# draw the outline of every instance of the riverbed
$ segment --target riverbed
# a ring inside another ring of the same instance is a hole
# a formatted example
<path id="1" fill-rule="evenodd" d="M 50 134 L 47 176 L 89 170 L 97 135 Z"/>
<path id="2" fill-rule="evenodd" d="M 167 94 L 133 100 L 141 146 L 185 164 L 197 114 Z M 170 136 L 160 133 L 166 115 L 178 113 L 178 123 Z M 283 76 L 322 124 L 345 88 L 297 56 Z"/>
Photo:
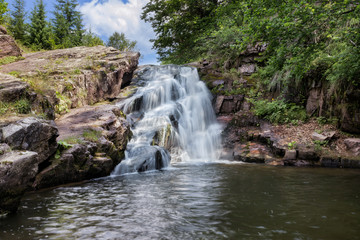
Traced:
<path id="1" fill-rule="evenodd" d="M 225 162 L 215 163 L 190 163 L 175 164 L 166 170 L 129 174 L 122 176 L 101 178 L 82 184 L 62 187 L 45 191 L 27 194 L 24 198 L 17 214 L 0 219 L 0 239 L 175 239 L 360 239 L 360 170 L 309 168 L 279 167 Z"/>

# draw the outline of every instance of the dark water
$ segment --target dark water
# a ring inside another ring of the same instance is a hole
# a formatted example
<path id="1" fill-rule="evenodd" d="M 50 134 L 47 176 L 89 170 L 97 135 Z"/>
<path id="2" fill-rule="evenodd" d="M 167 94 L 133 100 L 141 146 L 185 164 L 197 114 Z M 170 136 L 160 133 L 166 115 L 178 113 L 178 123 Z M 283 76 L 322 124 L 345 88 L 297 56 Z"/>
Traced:
<path id="1" fill-rule="evenodd" d="M 258 165 L 232 164 L 220 164 L 178 165 L 167 171 L 128 175 L 114 178 L 99 179 L 82 185 L 63 187 L 44 192 L 26 195 L 17 215 L 0 219 L 0 239 L 360 239 L 360 170 L 270 167 Z"/>

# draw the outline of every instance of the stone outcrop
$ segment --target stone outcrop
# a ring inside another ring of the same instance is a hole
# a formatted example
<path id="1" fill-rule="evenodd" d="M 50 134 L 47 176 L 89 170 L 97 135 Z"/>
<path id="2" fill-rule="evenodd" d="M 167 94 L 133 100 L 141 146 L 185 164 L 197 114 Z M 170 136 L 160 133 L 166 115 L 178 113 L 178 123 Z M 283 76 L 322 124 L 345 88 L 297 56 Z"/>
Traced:
<path id="1" fill-rule="evenodd" d="M 25 151 L 12 151 L 4 154 L 0 156 L 0 214 L 8 213 L 12 212 L 16 212 L 18 206 L 20 202 L 22 196 L 27 188 L 29 184 L 33 179 L 37 173 L 38 169 L 38 163 L 39 161 L 37 152 Z"/>
<path id="2" fill-rule="evenodd" d="M 62 184 L 90 179 L 109 175 L 116 165 L 123 159 L 128 140 L 131 138 L 130 126 L 125 119 L 125 115 L 120 111 L 119 107 L 112 105 L 101 105 L 99 106 L 90 106 L 74 109 L 68 113 L 56 120 L 56 124 L 58 125 L 60 134 L 59 139 L 64 146 L 60 148 L 58 154 L 47 162 L 47 166 L 37 175 L 32 187 L 36 189 L 55 186 Z M 71 147 L 68 149 L 63 149 L 67 147 Z"/>
<path id="3" fill-rule="evenodd" d="M 32 88 L 37 94 L 46 96 L 50 104 L 54 106 L 57 113 L 61 114 L 66 113 L 69 109 L 89 105 L 106 100 L 112 100 L 117 98 L 122 88 L 128 85 L 132 78 L 133 73 L 137 66 L 140 54 L 137 52 L 121 52 L 111 47 L 97 46 L 95 47 L 77 47 L 69 49 L 63 49 L 27 54 L 24 60 L 4 65 L 0 71 L 4 73 L 10 73 L 15 74 L 20 78 L 30 84 Z"/>
<path id="4" fill-rule="evenodd" d="M 7 125 L 0 128 L 0 134 L 1 138 L 0 141 L 5 143 L 10 146 L 14 150 L 23 150 L 37 152 L 38 154 L 38 164 L 44 161 L 54 154 L 57 148 L 57 144 L 56 139 L 58 135 L 58 130 L 56 127 L 54 122 L 40 119 L 32 117 L 29 117 Z"/>
<path id="5" fill-rule="evenodd" d="M 15 101 L 26 95 L 27 90 L 29 86 L 29 84 L 15 77 L 6 74 L 0 73 L 0 101 L 7 102 Z"/>
<path id="6" fill-rule="evenodd" d="M 21 51 L 19 47 L 17 45 L 14 39 L 9 35 L 7 35 L 7 33 L 6 29 L 2 26 L 0 26 L 0 58 L 2 58 L 8 56 L 21 56 Z"/>

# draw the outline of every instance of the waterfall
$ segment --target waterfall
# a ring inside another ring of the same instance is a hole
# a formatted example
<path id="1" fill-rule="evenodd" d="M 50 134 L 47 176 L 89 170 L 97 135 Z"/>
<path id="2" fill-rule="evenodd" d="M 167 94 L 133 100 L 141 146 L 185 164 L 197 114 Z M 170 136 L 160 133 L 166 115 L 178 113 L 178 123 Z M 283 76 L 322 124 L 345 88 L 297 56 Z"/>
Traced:
<path id="1" fill-rule="evenodd" d="M 200 81 L 196 68 L 171 65 L 151 66 L 140 70 L 135 81 L 138 88 L 134 95 L 118 104 L 126 115 L 132 126 L 133 138 L 128 144 L 125 154 L 125 159 L 115 168 L 113 175 L 165 168 L 172 162 L 181 161 L 210 161 L 218 158 L 218 150 L 221 144 L 220 137 L 221 128 L 216 119 L 211 102 L 212 97 L 204 82 Z"/>

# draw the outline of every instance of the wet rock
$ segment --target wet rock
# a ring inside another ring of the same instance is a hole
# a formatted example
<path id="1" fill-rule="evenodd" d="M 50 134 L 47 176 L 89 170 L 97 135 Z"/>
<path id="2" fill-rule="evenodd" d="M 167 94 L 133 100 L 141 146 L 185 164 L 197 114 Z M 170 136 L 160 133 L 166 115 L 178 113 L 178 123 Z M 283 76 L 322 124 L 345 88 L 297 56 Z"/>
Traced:
<path id="1" fill-rule="evenodd" d="M 359 156 L 360 154 L 360 138 L 348 138 L 344 140 L 344 143 L 348 150 L 354 153 L 354 154 Z"/>
<path id="2" fill-rule="evenodd" d="M 297 157 L 297 151 L 295 150 L 286 150 L 285 153 L 284 160 L 295 160 Z"/>
<path id="3" fill-rule="evenodd" d="M 324 167 L 335 168 L 337 168 L 341 166 L 341 158 L 336 156 L 322 156 L 320 160 L 320 165 Z"/>
<path id="4" fill-rule="evenodd" d="M 57 148 L 57 144 L 56 139 L 58 135 L 58 130 L 53 121 L 51 121 L 29 117 L 13 123 L 1 128 L 0 130 L 2 137 L 2 141 L 9 145 L 12 149 L 33 151 L 38 153 L 39 163 L 45 160 L 55 153 Z"/>
<path id="5" fill-rule="evenodd" d="M 304 160 L 319 161 L 320 158 L 319 157 L 312 146 L 312 148 L 303 147 L 299 146 L 298 149 L 298 157 L 296 157 L 300 160 Z"/>
<path id="6" fill-rule="evenodd" d="M 18 207 L 20 203 L 21 198 L 31 182 L 31 181 L 35 176 L 38 170 L 38 154 L 34 152 L 28 151 L 12 151 L 0 156 L 0 213 L 7 213 L 16 212 Z"/>
<path id="7" fill-rule="evenodd" d="M 360 159 L 350 159 L 345 157 L 341 159 L 341 167 L 346 168 L 358 168 L 356 169 L 360 168 Z"/>

